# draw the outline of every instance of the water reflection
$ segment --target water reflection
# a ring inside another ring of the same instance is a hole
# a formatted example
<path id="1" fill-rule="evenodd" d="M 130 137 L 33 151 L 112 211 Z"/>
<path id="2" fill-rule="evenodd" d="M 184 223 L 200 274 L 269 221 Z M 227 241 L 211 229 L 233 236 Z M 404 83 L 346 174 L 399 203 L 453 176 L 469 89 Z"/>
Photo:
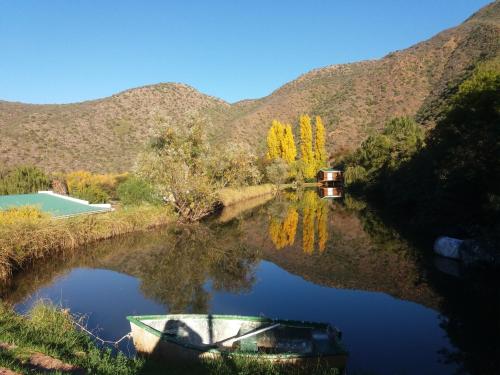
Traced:
<path id="1" fill-rule="evenodd" d="M 270 210 L 269 221 L 269 228 L 268 233 L 276 249 L 279 250 L 294 245 L 300 216 L 302 218 L 302 249 L 305 254 L 313 254 L 315 249 L 321 253 L 325 250 L 329 235 L 328 223 L 329 209 L 329 201 L 321 199 L 315 190 L 308 190 L 297 192 L 285 192 L 282 196 L 282 200 L 279 209 Z M 318 240 L 316 241 L 316 230 Z"/>
<path id="2" fill-rule="evenodd" d="M 171 312 L 207 312 L 211 293 L 205 288 L 205 284 L 210 280 L 212 290 L 239 293 L 249 292 L 255 280 L 254 270 L 259 258 L 256 252 L 241 242 L 237 225 L 219 226 L 200 225 L 173 227 L 160 231 L 123 237 L 112 241 L 106 241 L 74 253 L 67 253 L 63 262 L 55 262 L 48 260 L 39 264 L 28 272 L 16 276 L 9 285 L 4 285 L 1 296 L 3 300 L 14 304 L 23 300 L 40 288 L 75 268 L 94 268 L 107 269 L 134 276 L 140 280 L 140 289 L 145 296 L 163 305 Z"/>
<path id="3" fill-rule="evenodd" d="M 288 207 L 286 211 L 286 216 L 282 219 L 278 217 L 270 217 L 269 230 L 269 235 L 276 248 L 278 250 L 290 245 L 294 245 L 299 215 L 296 207 Z"/>
<path id="4" fill-rule="evenodd" d="M 216 220 L 193 226 L 173 226 L 160 231 L 124 236 L 66 254 L 63 260 L 47 260 L 18 275 L 0 293 L 2 299 L 26 309 L 38 297 L 52 298 L 58 304 L 62 300 L 74 311 L 93 314 L 91 324 L 107 328 L 105 339 L 123 336 L 128 328 L 124 315 L 175 312 L 205 312 L 252 315 L 262 313 L 274 317 L 326 321 L 336 324 L 344 331 L 346 343 L 351 352 L 350 365 L 354 370 L 369 370 L 382 373 L 452 373 L 458 366 L 448 366 L 439 361 L 449 361 L 461 364 L 468 370 L 486 362 L 479 349 L 488 354 L 490 370 L 497 364 L 492 358 L 498 347 L 491 343 L 499 327 L 487 336 L 483 331 L 498 310 L 498 303 L 493 302 L 479 333 L 474 329 L 482 313 L 473 307 L 485 305 L 485 299 L 464 282 L 447 277 L 444 281 L 429 268 L 421 254 L 365 207 L 364 203 L 347 196 L 343 202 L 321 199 L 315 190 L 287 192 L 267 203 L 268 198 L 232 208 Z M 467 290 L 467 299 L 475 303 L 468 308 L 463 307 L 462 290 Z M 480 334 L 488 338 L 489 346 L 480 344 Z M 449 345 L 446 334 L 450 335 L 459 348 Z M 471 333 L 472 340 L 465 340 L 463 330 Z"/>

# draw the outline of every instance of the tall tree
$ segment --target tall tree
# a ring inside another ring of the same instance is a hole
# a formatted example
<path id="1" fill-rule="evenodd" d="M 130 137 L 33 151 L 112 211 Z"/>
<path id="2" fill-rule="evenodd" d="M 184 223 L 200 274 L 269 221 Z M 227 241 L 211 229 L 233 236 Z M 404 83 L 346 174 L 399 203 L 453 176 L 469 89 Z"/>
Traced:
<path id="1" fill-rule="evenodd" d="M 322 120 L 320 116 L 316 116 L 315 121 L 315 129 L 316 127 L 314 150 L 314 156 L 316 163 L 316 168 L 319 169 L 327 166 L 327 155 L 325 145 L 325 129 Z"/>
<path id="2" fill-rule="evenodd" d="M 315 176 L 316 169 L 313 148 L 312 129 L 311 120 L 308 115 L 301 115 L 299 120 L 300 128 L 300 137 L 301 159 L 303 167 L 303 174 L 305 178 L 309 179 Z"/>
<path id="3" fill-rule="evenodd" d="M 284 144 L 283 151 L 283 159 L 289 163 L 289 164 L 294 162 L 296 158 L 297 154 L 293 132 L 290 124 L 286 124 L 284 127 L 284 139 L 283 146 Z"/>
<path id="4" fill-rule="evenodd" d="M 273 120 L 267 136 L 267 148 L 268 150 L 266 155 L 268 159 L 273 160 L 281 157 L 281 144 L 277 130 L 279 122 L 275 120 Z"/>

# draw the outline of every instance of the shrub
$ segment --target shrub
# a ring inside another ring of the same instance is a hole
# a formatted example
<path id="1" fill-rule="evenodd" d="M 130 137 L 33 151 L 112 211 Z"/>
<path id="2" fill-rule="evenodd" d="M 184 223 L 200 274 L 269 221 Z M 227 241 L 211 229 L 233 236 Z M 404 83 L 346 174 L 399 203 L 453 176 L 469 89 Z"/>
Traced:
<path id="1" fill-rule="evenodd" d="M 87 200 L 91 203 L 104 203 L 108 201 L 111 196 L 116 196 L 115 192 L 117 183 L 116 175 L 105 175 L 93 174 L 87 171 L 76 171 L 69 173 L 66 177 L 66 181 L 69 194 L 81 199 Z"/>
<path id="2" fill-rule="evenodd" d="M 213 160 L 212 166 L 213 170 L 212 175 L 221 182 L 223 186 L 236 187 L 255 185 L 259 184 L 262 179 L 262 175 L 259 169 L 257 156 L 253 153 L 248 145 L 240 144 L 231 144 Z"/>
<path id="3" fill-rule="evenodd" d="M 382 179 L 382 176 L 397 169 L 425 146 L 424 142 L 425 134 L 421 126 L 411 119 L 407 117 L 401 118 L 395 118 L 389 121 L 381 134 L 369 136 L 354 153 L 346 157 L 344 161 L 346 174 L 345 176 L 347 184 L 359 182 L 370 184 Z"/>
<path id="4" fill-rule="evenodd" d="M 78 198 L 88 201 L 90 203 L 106 203 L 109 199 L 109 195 L 99 186 L 95 184 L 85 185 L 81 186 L 71 194 Z"/>
<path id="5" fill-rule="evenodd" d="M 344 174 L 344 180 L 346 185 L 350 185 L 362 183 L 366 181 L 367 177 L 367 172 L 365 168 L 359 165 L 355 165 L 353 166 L 348 166 L 345 171 Z"/>
<path id="6" fill-rule="evenodd" d="M 153 186 L 157 194 L 162 197 L 178 212 L 180 220 L 190 222 L 198 220 L 212 212 L 218 203 L 217 191 L 223 186 L 223 182 L 213 174 L 214 166 L 217 161 L 216 155 L 211 151 L 205 135 L 207 124 L 203 119 L 192 117 L 184 124 L 176 126 L 168 123 L 161 124 L 157 134 L 152 141 L 148 150 L 140 154 L 137 163 L 137 174 Z"/>
<path id="7" fill-rule="evenodd" d="M 162 200 L 155 194 L 153 189 L 149 183 L 144 180 L 139 178 L 135 176 L 131 176 L 125 180 L 125 181 L 118 185 L 117 192 L 118 199 L 125 205 L 138 205 L 142 203 L 148 203 L 153 204 L 158 203 Z"/>
<path id="8" fill-rule="evenodd" d="M 24 207 L 8 208 L 10 209 L 0 211 L 0 225 L 6 225 L 18 223 L 32 223 L 37 222 L 44 219 L 48 217 L 48 215 L 42 212 L 39 208 L 31 206 L 22 206 Z"/>
<path id="9" fill-rule="evenodd" d="M 34 193 L 40 190 L 46 190 L 50 188 L 51 184 L 49 176 L 43 172 L 40 168 L 32 166 L 21 166 L 7 172 L 0 173 L 0 195 L 9 194 L 21 194 Z"/>
<path id="10" fill-rule="evenodd" d="M 290 173 L 290 168 L 288 164 L 282 159 L 275 159 L 270 165 L 266 167 L 266 174 L 268 181 L 276 185 L 284 184 Z"/>

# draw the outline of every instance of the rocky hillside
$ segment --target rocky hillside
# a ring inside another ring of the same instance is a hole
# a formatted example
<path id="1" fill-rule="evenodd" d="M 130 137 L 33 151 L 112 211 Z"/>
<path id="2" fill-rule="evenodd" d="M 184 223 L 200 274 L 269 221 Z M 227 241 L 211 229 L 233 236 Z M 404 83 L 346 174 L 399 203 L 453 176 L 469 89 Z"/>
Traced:
<path id="1" fill-rule="evenodd" d="M 202 113 L 211 119 L 213 140 L 217 142 L 232 140 L 249 142 L 262 148 L 269 122 L 274 118 L 295 123 L 300 112 L 323 116 L 327 128 L 330 152 L 334 156 L 352 150 L 370 133 L 381 129 L 388 118 L 401 115 L 415 116 L 421 122 L 431 127 L 446 105 L 446 100 L 477 62 L 498 55 L 500 48 L 500 1 L 496 1 L 479 11 L 459 26 L 444 31 L 430 39 L 404 50 L 394 52 L 381 59 L 341 65 L 334 65 L 314 70 L 283 86 L 267 97 L 230 104 L 198 92 L 192 88 L 182 84 L 160 84 L 130 90 L 105 99 L 65 105 L 31 105 L 19 103 L 0 102 L 0 163 L 11 165 L 22 163 L 37 164 L 52 170 L 63 170 L 83 168 L 95 171 L 122 171 L 130 169 L 136 154 L 148 137 L 158 116 L 170 117 L 174 120 L 180 120 L 190 112 Z"/>
<path id="2" fill-rule="evenodd" d="M 496 1 L 475 14 L 459 26 L 442 32 L 430 39 L 404 50 L 391 53 L 382 59 L 342 65 L 334 65 L 312 71 L 285 85 L 267 97 L 254 101 L 246 101 L 232 106 L 239 112 L 237 117 L 231 120 L 233 137 L 246 138 L 262 137 L 272 117 L 295 122 L 300 113 L 318 114 L 323 116 L 328 130 L 330 150 L 335 153 L 352 150 L 371 132 L 380 130 L 388 118 L 401 115 L 417 115 L 421 121 L 432 125 L 439 109 L 443 106 L 444 100 L 468 74 L 479 60 L 497 56 L 500 50 L 500 1 Z"/>
<path id="3" fill-rule="evenodd" d="M 149 137 L 159 117 L 169 118 L 173 121 L 178 121 L 196 111 L 203 113 L 215 123 L 220 122 L 230 108 L 229 104 L 221 100 L 205 95 L 186 85 L 180 84 L 158 84 L 129 90 L 104 99 L 73 104 L 55 105 L 32 105 L 20 103 L 0 102 L 0 163 L 11 165 L 22 163 L 36 164 L 55 171 L 77 169 L 85 169 L 93 171 L 125 171 L 130 169 L 138 152 Z"/>

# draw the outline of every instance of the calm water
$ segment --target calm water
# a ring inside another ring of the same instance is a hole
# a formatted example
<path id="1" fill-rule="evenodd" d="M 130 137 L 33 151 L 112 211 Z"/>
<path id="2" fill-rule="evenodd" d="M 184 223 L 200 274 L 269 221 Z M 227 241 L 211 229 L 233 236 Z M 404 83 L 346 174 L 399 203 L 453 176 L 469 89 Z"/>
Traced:
<path id="1" fill-rule="evenodd" d="M 192 227 L 174 228 L 110 240 L 65 256 L 64 261 L 43 263 L 17 277 L 9 288 L 3 292 L 2 298 L 14 304 L 18 311 L 25 312 L 39 299 L 47 299 L 88 317 L 88 326 L 105 339 L 116 339 L 130 331 L 125 316 L 137 314 L 160 314 L 170 312 L 207 312 L 225 314 L 263 315 L 271 317 L 329 322 L 343 330 L 345 344 L 350 352 L 348 369 L 353 373 L 386 374 L 453 374 L 460 368 L 460 361 L 450 361 L 452 353 L 461 351 L 450 342 L 449 318 L 440 312 L 446 304 L 441 291 L 443 284 L 449 289 L 454 288 L 456 278 L 438 272 L 392 231 L 384 226 L 373 216 L 362 212 L 363 204 L 347 198 L 345 202 L 321 200 L 313 190 L 299 194 L 289 193 L 267 202 L 267 198 L 261 198 L 227 210 L 216 220 Z M 133 353 L 132 344 L 124 344 L 121 349 Z"/>

